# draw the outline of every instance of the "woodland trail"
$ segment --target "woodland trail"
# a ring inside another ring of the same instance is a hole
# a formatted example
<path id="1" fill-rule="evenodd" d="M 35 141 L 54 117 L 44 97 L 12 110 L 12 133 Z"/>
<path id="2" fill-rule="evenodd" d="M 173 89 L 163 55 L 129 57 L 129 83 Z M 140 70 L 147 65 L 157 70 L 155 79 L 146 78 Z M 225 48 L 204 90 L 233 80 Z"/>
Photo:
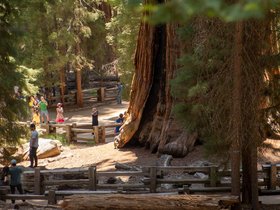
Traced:
<path id="1" fill-rule="evenodd" d="M 87 167 L 93 165 L 97 165 L 98 170 L 106 171 L 109 170 L 115 170 L 115 163 L 125 163 L 129 165 L 147 166 L 154 165 L 158 159 L 158 154 L 153 154 L 149 151 L 141 147 L 133 147 L 123 148 L 119 150 L 118 149 L 114 149 L 113 142 L 107 140 L 107 143 L 97 145 L 83 144 L 79 144 L 67 146 L 64 146 L 61 155 L 51 158 L 39 160 L 39 165 L 44 166 L 48 169 L 60 168 L 64 168 Z M 175 158 L 171 161 L 171 165 L 188 165 L 197 166 L 209 163 L 219 163 L 213 159 L 204 157 L 204 152 L 202 146 L 196 146 L 192 152 L 184 158 Z M 123 105 L 111 104 L 98 107 L 99 113 L 99 120 L 100 124 L 110 124 L 116 119 L 119 113 L 123 113 L 128 108 L 128 103 L 124 101 Z M 65 112 L 66 122 L 70 122 L 87 123 L 91 122 L 91 108 L 87 108 L 79 110 L 72 110 L 66 107 Z M 273 163 L 277 163 L 280 157 L 280 152 L 274 152 L 270 149 L 266 149 L 261 152 L 259 160 L 259 167 L 264 163 L 269 161 Z M 264 196 L 259 198 L 266 204 L 280 204 L 280 196 Z M 274 148 L 280 148 L 280 141 L 267 140 Z M 19 164 L 27 167 L 30 162 L 26 161 Z M 54 110 L 51 110 L 51 118 L 54 119 L 55 115 Z"/>

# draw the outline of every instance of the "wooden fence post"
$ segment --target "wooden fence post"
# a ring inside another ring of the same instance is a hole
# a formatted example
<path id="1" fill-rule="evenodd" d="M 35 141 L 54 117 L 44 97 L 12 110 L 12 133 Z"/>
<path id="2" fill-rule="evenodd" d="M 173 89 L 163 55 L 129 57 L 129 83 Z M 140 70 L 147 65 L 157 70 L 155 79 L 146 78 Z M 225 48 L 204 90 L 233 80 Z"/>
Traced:
<path id="1" fill-rule="evenodd" d="M 217 185 L 217 179 L 218 179 L 217 175 L 219 174 L 217 174 L 218 168 L 216 166 L 212 166 L 210 169 L 209 177 L 210 181 L 210 187 L 216 187 Z"/>
<path id="2" fill-rule="evenodd" d="M 47 135 L 50 134 L 50 125 L 49 124 L 45 124 L 46 132 Z"/>
<path id="3" fill-rule="evenodd" d="M 36 195 L 40 195 L 41 191 L 41 181 L 40 172 L 40 168 L 38 167 L 36 167 L 34 173 L 34 192 Z"/>
<path id="4" fill-rule="evenodd" d="M 97 145 L 99 142 L 99 127 L 97 126 L 93 126 L 93 130 L 95 142 Z"/>
<path id="5" fill-rule="evenodd" d="M 105 143 L 106 141 L 105 127 L 106 126 L 100 126 L 100 141 L 101 143 Z"/>
<path id="6" fill-rule="evenodd" d="M 72 139 L 73 137 L 77 137 L 75 132 L 72 131 L 72 129 L 71 130 L 71 140 L 74 141 Z M 78 127 L 77 126 L 77 124 L 76 123 L 72 123 L 72 128 L 74 128 Z M 75 140 L 76 142 L 78 141 L 76 140 Z"/>
<path id="7" fill-rule="evenodd" d="M 65 127 L 66 131 L 66 136 L 67 142 L 69 145 L 72 141 L 72 134 L 71 130 L 72 126 L 70 125 L 66 125 L 66 129 Z"/>
<path id="8" fill-rule="evenodd" d="M 97 189 L 97 179 L 96 166 L 92 166 L 90 167 L 89 168 L 89 172 L 88 170 L 89 176 L 89 190 L 91 190 L 96 191 Z"/>
<path id="9" fill-rule="evenodd" d="M 97 94 L 97 101 L 100 102 L 104 102 L 105 100 L 105 88 L 104 87 L 100 87 L 102 88 L 98 89 Z"/>
<path id="10" fill-rule="evenodd" d="M 150 167 L 150 192 L 152 193 L 156 193 L 157 183 L 157 169 L 154 165 L 153 167 Z"/>
<path id="11" fill-rule="evenodd" d="M 270 190 L 274 190 L 276 189 L 277 181 L 277 168 L 275 164 L 272 164 L 269 171 L 269 181 L 270 179 L 269 184 L 269 188 Z"/>
<path id="12" fill-rule="evenodd" d="M 48 124 L 49 128 L 49 133 L 56 133 L 56 127 L 52 126 L 53 125 Z"/>
<path id="13" fill-rule="evenodd" d="M 51 189 L 50 191 L 49 189 L 48 198 L 48 204 L 53 205 L 55 205 L 57 202 L 56 197 L 55 190 Z"/>

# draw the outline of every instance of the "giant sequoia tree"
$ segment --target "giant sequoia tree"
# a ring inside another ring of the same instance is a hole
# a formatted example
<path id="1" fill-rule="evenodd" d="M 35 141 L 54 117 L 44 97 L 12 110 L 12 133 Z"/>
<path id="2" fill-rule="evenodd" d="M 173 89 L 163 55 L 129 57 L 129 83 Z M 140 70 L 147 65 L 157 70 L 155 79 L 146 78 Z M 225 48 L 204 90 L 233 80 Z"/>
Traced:
<path id="1" fill-rule="evenodd" d="M 176 24 L 165 24 L 153 26 L 143 23 L 140 28 L 135 63 L 136 72 L 133 80 L 130 105 L 128 111 L 128 118 L 120 135 L 120 147 L 129 141 L 135 139 L 149 147 L 154 151 L 165 152 L 177 156 L 185 155 L 194 142 L 195 134 L 191 136 L 187 132 L 196 133 L 204 139 L 207 147 L 212 153 L 222 155 L 227 160 L 231 154 L 233 176 L 233 193 L 239 195 L 239 172 L 241 156 L 243 170 L 242 195 L 243 203 L 252 204 L 254 209 L 258 209 L 257 178 L 257 148 L 277 124 L 277 113 L 279 113 L 279 98 L 277 99 L 279 88 L 275 81 L 279 80 L 279 73 L 277 57 L 279 51 L 273 46 L 277 46 L 277 11 L 270 12 L 269 3 L 264 5 L 258 2 L 236 1 L 236 4 L 224 4 L 225 1 L 217 1 L 213 4 L 208 5 L 207 1 L 199 1 L 199 3 L 205 2 L 200 9 L 196 3 L 194 7 L 198 11 L 194 19 L 184 17 L 184 11 L 190 11 L 191 2 L 174 1 L 168 1 L 167 6 L 158 13 L 169 12 L 169 17 L 188 20 L 188 25 L 179 27 L 189 36 L 184 43 L 175 35 Z M 175 76 L 176 59 L 180 53 L 186 54 L 181 58 L 180 67 L 173 83 L 172 96 L 170 94 L 170 80 Z M 176 119 L 180 120 L 187 131 L 183 130 L 174 119 L 171 109 L 175 104 Z M 203 18 L 202 14 L 208 14 L 210 12 L 221 18 Z M 262 8 L 258 11 L 250 11 L 245 8 Z M 248 17 L 258 17 L 263 19 L 247 20 Z M 221 20 L 232 21 L 238 21 L 229 23 Z M 165 1 L 156 1 L 160 4 Z"/>
<path id="2" fill-rule="evenodd" d="M 180 53 L 180 45 L 175 31 L 178 25 L 174 24 L 165 24 L 153 26 L 143 21 L 140 26 L 135 59 L 135 74 L 133 78 L 129 109 L 128 110 L 128 120 L 126 121 L 121 134 L 119 147 L 122 146 L 132 139 L 133 139 L 143 144 L 154 152 L 165 152 L 177 156 L 185 156 L 193 145 L 197 134 L 188 135 L 174 118 L 171 111 L 174 101 L 171 95 L 170 86 L 170 81 L 174 76 L 176 68 L 176 60 Z M 150 1 L 145 1 L 145 3 L 150 3 Z M 159 4 L 164 1 L 158 1 Z"/>

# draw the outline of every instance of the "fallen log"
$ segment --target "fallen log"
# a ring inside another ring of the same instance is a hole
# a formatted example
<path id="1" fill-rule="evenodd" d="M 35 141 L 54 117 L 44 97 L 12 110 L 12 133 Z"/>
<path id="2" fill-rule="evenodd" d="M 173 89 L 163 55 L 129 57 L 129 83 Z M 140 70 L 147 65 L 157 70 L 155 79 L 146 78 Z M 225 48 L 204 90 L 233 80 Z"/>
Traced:
<path id="1" fill-rule="evenodd" d="M 202 195 L 186 195 L 164 194 L 142 194 L 134 195 L 116 194 L 114 195 L 84 195 L 82 196 L 76 195 L 68 197 L 62 202 L 61 207 L 66 210 L 83 210 L 106 209 L 115 210 L 119 209 L 126 210 L 161 210 L 174 209 L 179 210 L 183 209 L 194 210 L 207 210 L 230 209 L 230 207 L 239 203 L 237 196 L 222 196 L 214 195 L 210 196 Z M 230 202 L 226 202 L 227 207 L 223 206 L 224 201 L 232 201 Z M 231 206 L 228 204 L 231 203 Z M 222 200 L 223 202 L 219 202 Z"/>
<path id="2" fill-rule="evenodd" d="M 136 166 L 131 166 L 127 164 L 119 163 L 118 162 L 115 164 L 115 168 L 119 170 L 134 171 L 141 171 L 141 168 L 140 168 Z"/>

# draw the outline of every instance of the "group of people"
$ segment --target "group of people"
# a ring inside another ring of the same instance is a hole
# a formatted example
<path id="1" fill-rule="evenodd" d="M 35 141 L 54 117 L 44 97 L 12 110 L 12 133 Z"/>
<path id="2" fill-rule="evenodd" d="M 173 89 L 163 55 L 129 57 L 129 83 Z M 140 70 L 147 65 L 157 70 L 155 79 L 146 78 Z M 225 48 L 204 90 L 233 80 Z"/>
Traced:
<path id="1" fill-rule="evenodd" d="M 35 96 L 30 96 L 29 102 L 29 106 L 32 116 L 32 122 L 37 125 L 41 123 L 44 123 L 45 121 L 44 117 L 45 117 L 47 122 L 49 123 L 50 120 L 48 110 L 48 104 L 44 97 L 42 96 L 41 96 L 39 101 L 39 97 Z"/>
<path id="2" fill-rule="evenodd" d="M 23 171 L 22 167 L 18 167 L 17 165 L 17 161 L 13 158 L 10 163 L 10 168 L 7 164 L 2 170 L 1 182 L 0 184 L 3 185 L 10 185 L 10 189 L 12 194 L 15 194 L 16 188 L 20 194 L 23 194 L 23 190 L 21 182 L 21 175 Z M 38 132 L 37 132 L 35 124 L 31 124 L 30 126 L 31 134 L 29 146 L 29 151 L 30 165 L 29 167 L 33 168 L 38 166 L 37 150 L 39 146 L 39 141 L 38 143 L 39 137 Z M 12 204 L 16 201 L 12 200 Z M 10 177 L 10 179 L 7 178 Z"/>
<path id="3" fill-rule="evenodd" d="M 119 124 L 121 125 L 115 127 L 114 133 L 117 134 L 120 132 L 120 129 L 125 119 L 126 113 L 126 111 L 124 114 L 120 113 L 118 118 L 117 118 L 115 122 Z M 96 107 L 93 107 L 92 110 L 92 126 L 98 126 L 99 122 L 98 124 L 98 111 Z"/>
<path id="4" fill-rule="evenodd" d="M 29 103 L 30 113 L 31 111 L 32 117 L 31 122 L 32 122 L 36 125 L 40 124 L 41 123 L 45 123 L 45 118 L 47 123 L 51 122 L 50 121 L 50 119 L 48 109 L 48 103 L 44 97 L 42 95 L 40 98 L 36 96 L 30 96 Z M 57 106 L 56 111 L 57 113 L 56 118 L 56 122 L 58 123 L 62 123 L 64 122 L 64 118 L 63 113 L 64 112 L 63 108 L 62 103 L 58 103 Z"/>

